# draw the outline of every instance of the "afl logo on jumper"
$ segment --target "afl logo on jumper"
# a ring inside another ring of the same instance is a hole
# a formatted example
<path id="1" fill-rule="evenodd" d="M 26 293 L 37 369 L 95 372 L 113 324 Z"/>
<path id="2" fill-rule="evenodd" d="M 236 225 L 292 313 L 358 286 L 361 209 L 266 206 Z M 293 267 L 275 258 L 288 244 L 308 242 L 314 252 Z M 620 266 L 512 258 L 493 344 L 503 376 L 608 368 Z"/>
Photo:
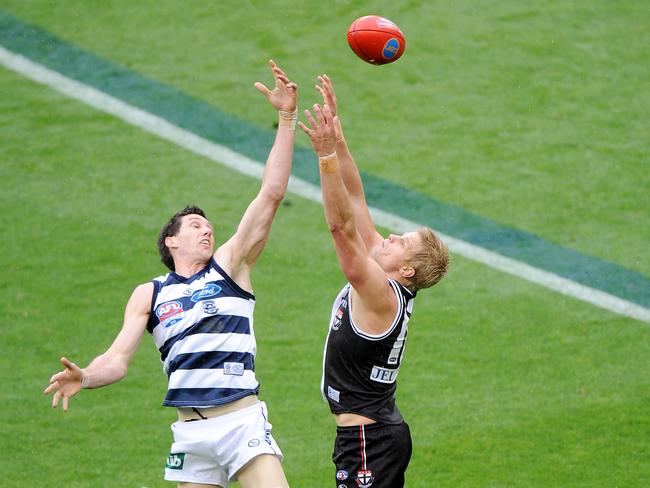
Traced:
<path id="1" fill-rule="evenodd" d="M 169 301 L 171 302 L 166 302 L 158 306 L 155 312 L 157 317 L 162 325 L 165 327 L 169 327 L 176 323 L 184 318 L 184 311 L 181 302 L 177 301 Z"/>
<path id="2" fill-rule="evenodd" d="M 203 288 L 195 292 L 191 297 L 191 301 L 195 303 L 202 299 L 217 295 L 221 291 L 221 287 L 215 284 L 208 284 Z"/>

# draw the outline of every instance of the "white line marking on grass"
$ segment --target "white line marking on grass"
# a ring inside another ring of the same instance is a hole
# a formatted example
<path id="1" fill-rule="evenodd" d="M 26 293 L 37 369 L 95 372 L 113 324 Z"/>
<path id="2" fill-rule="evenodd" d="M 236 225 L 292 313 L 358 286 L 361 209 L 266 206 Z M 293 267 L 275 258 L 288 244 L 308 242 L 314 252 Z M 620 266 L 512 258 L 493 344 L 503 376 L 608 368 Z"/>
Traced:
<path id="1" fill-rule="evenodd" d="M 96 89 L 69 78 L 32 61 L 25 57 L 11 52 L 0 46 L 0 62 L 8 68 L 32 80 L 45 85 L 101 111 L 112 115 L 186 149 L 236 171 L 258 179 L 262 177 L 264 165 L 229 149 L 178 127 L 159 117 L 135 107 Z M 438 233 L 452 252 L 502 271 L 615 313 L 650 323 L 650 309 L 599 290 L 588 287 L 554 274 L 444 234 Z M 412 230 L 423 225 L 375 208 L 371 208 L 372 217 L 378 225 L 400 233 Z M 315 202 L 322 203 L 320 187 L 293 176 L 289 180 L 289 191 Z"/>

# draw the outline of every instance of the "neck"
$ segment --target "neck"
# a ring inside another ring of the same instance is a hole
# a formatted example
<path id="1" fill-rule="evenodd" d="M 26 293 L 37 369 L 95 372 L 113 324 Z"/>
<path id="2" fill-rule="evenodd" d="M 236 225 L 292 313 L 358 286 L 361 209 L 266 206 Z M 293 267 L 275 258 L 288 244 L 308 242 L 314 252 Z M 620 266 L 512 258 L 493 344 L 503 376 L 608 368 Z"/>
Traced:
<path id="1" fill-rule="evenodd" d="M 388 274 L 388 276 L 398 282 L 403 286 L 408 289 L 412 292 L 414 292 L 413 285 L 411 281 L 403 276 L 397 270 L 396 272 Z"/>
<path id="2" fill-rule="evenodd" d="M 179 263 L 175 263 L 175 273 L 186 278 L 192 276 L 206 267 L 208 263 L 207 261 L 193 261 L 195 262 Z"/>

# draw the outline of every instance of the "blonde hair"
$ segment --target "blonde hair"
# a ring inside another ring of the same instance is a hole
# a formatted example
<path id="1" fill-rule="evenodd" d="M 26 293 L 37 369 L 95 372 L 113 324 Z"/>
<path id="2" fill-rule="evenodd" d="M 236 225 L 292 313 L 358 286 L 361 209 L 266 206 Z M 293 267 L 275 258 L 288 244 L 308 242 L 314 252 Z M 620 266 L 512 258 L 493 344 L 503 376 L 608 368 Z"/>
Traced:
<path id="1" fill-rule="evenodd" d="M 449 255 L 448 248 L 434 232 L 429 228 L 423 227 L 416 230 L 422 240 L 422 246 L 417 250 L 409 261 L 410 266 L 414 267 L 415 273 L 410 279 L 411 284 L 408 288 L 412 291 L 430 287 L 436 284 L 447 274 L 449 266 Z"/>

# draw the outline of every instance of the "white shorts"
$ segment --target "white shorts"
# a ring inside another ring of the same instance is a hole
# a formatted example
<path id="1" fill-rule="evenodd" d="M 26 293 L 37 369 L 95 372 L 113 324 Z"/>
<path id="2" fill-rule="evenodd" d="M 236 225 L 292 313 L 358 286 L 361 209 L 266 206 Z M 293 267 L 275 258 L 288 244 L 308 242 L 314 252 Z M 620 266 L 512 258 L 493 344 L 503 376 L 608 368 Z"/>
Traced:
<path id="1" fill-rule="evenodd" d="M 282 462 L 283 456 L 281 451 L 271 434 L 272 425 L 268 421 L 267 407 L 263 401 L 254 405 L 221 416 L 189 422 L 177 421 L 171 425 L 174 440 L 165 468 L 165 479 L 171 481 L 216 484 L 227 487 L 229 480 L 233 480 L 240 469 L 255 457 L 264 454 L 273 454 Z"/>

